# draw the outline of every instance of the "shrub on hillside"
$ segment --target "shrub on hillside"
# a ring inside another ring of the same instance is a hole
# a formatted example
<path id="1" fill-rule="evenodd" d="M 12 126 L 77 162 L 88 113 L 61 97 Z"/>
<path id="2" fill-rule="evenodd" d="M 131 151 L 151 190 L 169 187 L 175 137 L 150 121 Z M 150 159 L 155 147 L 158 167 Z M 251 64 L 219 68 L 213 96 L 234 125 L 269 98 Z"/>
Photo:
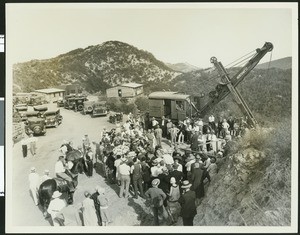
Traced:
<path id="1" fill-rule="evenodd" d="M 149 107 L 149 101 L 147 97 L 143 96 L 136 98 L 135 103 L 135 104 L 139 111 L 140 110 L 141 112 L 145 112 L 148 111 Z"/>
<path id="2" fill-rule="evenodd" d="M 137 108 L 135 104 L 133 103 L 129 103 L 123 99 L 115 98 L 111 98 L 107 101 L 107 105 L 111 111 L 118 112 L 123 112 L 125 114 L 131 113 L 136 114 L 137 112 Z"/>

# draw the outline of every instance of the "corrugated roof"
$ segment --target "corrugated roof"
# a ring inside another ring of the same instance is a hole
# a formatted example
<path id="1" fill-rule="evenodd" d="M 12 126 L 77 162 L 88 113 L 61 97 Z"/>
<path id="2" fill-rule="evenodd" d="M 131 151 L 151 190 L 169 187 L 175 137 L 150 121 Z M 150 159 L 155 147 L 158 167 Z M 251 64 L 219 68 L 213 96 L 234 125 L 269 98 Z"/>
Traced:
<path id="1" fill-rule="evenodd" d="M 189 95 L 184 94 L 176 92 L 164 91 L 160 91 L 158 92 L 154 92 L 148 95 L 150 96 L 147 96 L 151 99 L 167 99 L 180 100 L 184 100 L 190 97 Z"/>
<path id="2" fill-rule="evenodd" d="M 123 87 L 128 87 L 135 88 L 143 86 L 143 84 L 133 83 L 127 83 L 119 85 Z"/>
<path id="3" fill-rule="evenodd" d="M 55 88 L 46 88 L 48 89 L 43 89 L 35 90 L 35 92 L 46 93 L 54 93 L 59 92 L 63 92 L 66 90 Z"/>

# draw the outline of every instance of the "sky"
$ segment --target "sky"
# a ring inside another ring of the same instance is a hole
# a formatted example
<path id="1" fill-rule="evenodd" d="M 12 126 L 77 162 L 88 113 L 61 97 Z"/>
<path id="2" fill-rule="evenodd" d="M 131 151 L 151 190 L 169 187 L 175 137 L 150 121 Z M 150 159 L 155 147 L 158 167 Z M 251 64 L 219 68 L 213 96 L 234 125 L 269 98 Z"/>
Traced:
<path id="1" fill-rule="evenodd" d="M 45 59 L 52 58 L 75 49 L 101 44 L 106 41 L 113 40 L 121 41 L 151 53 L 158 59 L 164 62 L 173 63 L 185 62 L 201 68 L 211 67 L 210 58 L 214 56 L 225 65 L 258 48 L 262 47 L 266 41 L 273 43 L 274 47 L 272 54 L 272 60 L 290 56 L 294 50 L 292 40 L 296 32 L 292 26 L 297 24 L 296 5 L 275 3 L 269 4 L 182 4 L 105 4 L 101 3 L 87 4 L 34 3 L 18 4 L 6 4 L 6 53 L 12 63 L 23 62 L 35 59 Z M 261 62 L 270 61 L 270 55 L 266 55 Z"/>

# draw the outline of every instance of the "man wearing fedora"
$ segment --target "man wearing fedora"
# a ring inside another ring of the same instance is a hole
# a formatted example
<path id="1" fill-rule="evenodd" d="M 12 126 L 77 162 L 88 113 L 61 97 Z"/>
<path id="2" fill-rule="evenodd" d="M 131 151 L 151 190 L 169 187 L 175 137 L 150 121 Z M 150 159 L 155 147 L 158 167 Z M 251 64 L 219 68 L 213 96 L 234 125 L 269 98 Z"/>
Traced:
<path id="1" fill-rule="evenodd" d="M 130 167 L 127 163 L 126 158 L 122 158 L 122 161 L 120 165 L 119 166 L 120 181 L 121 181 L 119 196 L 121 199 L 123 196 L 125 190 L 125 198 L 129 197 L 129 188 L 131 179 L 130 176 Z"/>
<path id="2" fill-rule="evenodd" d="M 65 200 L 60 198 L 60 197 L 62 194 L 61 192 L 57 191 L 55 191 L 52 196 L 52 199 L 49 204 L 47 211 L 51 216 L 53 223 L 54 226 L 60 226 L 59 220 L 58 220 L 57 216 L 59 216 L 62 209 L 67 206 L 67 204 Z"/>
<path id="3" fill-rule="evenodd" d="M 38 191 L 40 183 L 40 179 L 35 167 L 31 167 L 29 176 L 28 176 L 30 192 L 31 192 L 35 205 L 37 205 L 39 204 L 38 197 Z"/>
<path id="4" fill-rule="evenodd" d="M 183 189 L 183 193 L 181 197 L 180 197 L 178 201 L 181 205 L 181 215 L 183 219 L 183 225 L 186 226 L 193 226 L 193 220 L 197 212 L 195 201 L 196 201 L 196 196 L 195 192 L 190 190 L 190 189 L 192 185 L 188 180 L 186 180 L 182 182 L 182 184 L 181 188 Z"/>
<path id="5" fill-rule="evenodd" d="M 191 153 L 190 153 L 188 158 L 185 160 L 187 161 L 185 165 L 186 173 L 186 179 L 191 180 L 191 166 L 194 162 L 195 164 L 196 159 L 194 155 Z"/>
<path id="6" fill-rule="evenodd" d="M 163 191 L 162 189 L 158 188 L 159 183 L 160 185 L 160 180 L 158 179 L 154 179 L 152 182 L 152 187 L 147 190 L 145 194 L 146 198 L 150 201 L 150 205 L 153 211 L 154 219 L 154 223 L 155 225 L 159 225 L 159 215 L 162 215 L 165 220 L 169 217 L 168 216 L 166 209 L 164 207 L 163 203 L 167 196 L 166 195 Z"/>

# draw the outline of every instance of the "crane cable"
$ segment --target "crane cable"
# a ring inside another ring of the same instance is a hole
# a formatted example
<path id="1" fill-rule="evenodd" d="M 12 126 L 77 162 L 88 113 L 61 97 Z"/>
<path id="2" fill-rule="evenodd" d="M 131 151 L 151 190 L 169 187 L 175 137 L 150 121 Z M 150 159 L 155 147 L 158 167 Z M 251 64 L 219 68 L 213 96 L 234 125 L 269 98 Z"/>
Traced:
<path id="1" fill-rule="evenodd" d="M 272 55 L 273 51 L 271 51 L 270 56 L 270 60 L 269 61 L 267 70 L 266 74 L 266 78 L 269 79 L 269 74 L 270 64 L 272 60 Z"/>
<path id="2" fill-rule="evenodd" d="M 244 57 L 245 57 L 251 54 L 253 54 L 255 53 L 252 53 L 257 51 L 255 50 L 252 51 L 244 55 L 232 62 L 225 66 L 226 67 L 227 67 L 232 64 L 241 59 Z M 254 55 L 250 55 L 252 56 Z"/>
<path id="3" fill-rule="evenodd" d="M 237 65 L 244 66 L 248 61 L 248 59 L 252 57 L 257 53 L 256 50 L 254 50 L 244 55 L 230 63 L 225 66 L 225 68 L 230 69 L 234 67 L 237 67 Z M 217 74 L 216 76 L 209 77 L 208 80 L 209 82 L 206 81 L 206 85 L 214 87 L 215 83 L 214 79 L 219 77 L 221 75 Z M 214 68 L 211 72 L 211 73 L 217 70 Z M 233 65 L 232 66 L 228 68 L 229 65 Z"/>
<path id="4" fill-rule="evenodd" d="M 256 52 L 256 50 L 254 50 L 244 55 L 237 59 L 225 66 L 225 68 L 227 68 L 229 69 L 235 66 L 240 64 L 246 60 L 247 60 L 252 57 L 253 57 Z M 208 79 L 211 80 L 220 76 L 218 75 L 211 77 Z M 234 65 L 232 65 L 232 66 L 228 68 L 228 66 L 230 65 L 232 64 Z M 215 67 L 213 71 L 212 69 L 212 72 L 216 70 Z M 245 59 L 241 60 L 243 58 Z M 243 57 L 247 57 L 245 58 Z M 234 62 L 238 62 L 236 63 Z M 234 63 L 236 64 L 233 64 L 233 63 Z M 242 61 L 239 61 L 240 60 Z"/>
<path id="5" fill-rule="evenodd" d="M 242 60 L 228 68 L 229 69 L 235 67 L 239 67 L 236 65 L 245 64 L 249 61 L 247 60 L 255 55 L 254 54 L 252 55 L 251 55 Z M 247 61 L 244 63 L 242 62 Z"/>

